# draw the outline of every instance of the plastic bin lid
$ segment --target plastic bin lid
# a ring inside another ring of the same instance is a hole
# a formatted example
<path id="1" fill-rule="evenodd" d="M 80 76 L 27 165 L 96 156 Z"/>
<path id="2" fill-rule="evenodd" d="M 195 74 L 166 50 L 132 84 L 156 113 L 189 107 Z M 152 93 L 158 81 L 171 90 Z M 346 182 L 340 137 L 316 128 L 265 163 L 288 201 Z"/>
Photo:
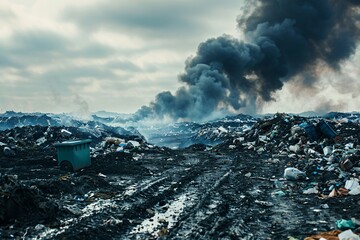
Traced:
<path id="1" fill-rule="evenodd" d="M 84 139 L 80 140 L 70 140 L 59 143 L 55 143 L 54 145 L 55 147 L 60 146 L 73 146 L 86 143 L 90 143 L 92 141 L 89 139 Z"/>

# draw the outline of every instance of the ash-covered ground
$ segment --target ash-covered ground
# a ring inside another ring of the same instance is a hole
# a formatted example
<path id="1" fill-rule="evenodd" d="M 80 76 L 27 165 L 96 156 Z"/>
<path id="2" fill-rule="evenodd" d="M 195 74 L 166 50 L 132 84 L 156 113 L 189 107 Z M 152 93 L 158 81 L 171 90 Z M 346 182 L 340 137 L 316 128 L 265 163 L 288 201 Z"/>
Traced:
<path id="1" fill-rule="evenodd" d="M 301 239 L 337 229 L 341 231 L 350 229 L 356 234 L 358 226 L 360 195 L 359 177 L 360 173 L 360 114 L 331 113 L 321 117 L 303 117 L 286 114 L 257 118 L 240 115 L 202 124 L 194 123 L 179 123 L 162 127 L 157 126 L 147 127 L 120 127 L 123 122 L 115 117 L 93 117 L 91 121 L 74 120 L 63 115 L 24 114 L 8 112 L 0 116 L 0 239 L 240 239 Z M 54 143 L 73 139 L 91 139 L 91 166 L 75 172 L 61 171 L 58 165 Z M 290 167 L 298 169 L 301 173 L 302 178 L 284 176 L 285 169 Z M 307 239 L 320 239 L 319 235 Z"/>

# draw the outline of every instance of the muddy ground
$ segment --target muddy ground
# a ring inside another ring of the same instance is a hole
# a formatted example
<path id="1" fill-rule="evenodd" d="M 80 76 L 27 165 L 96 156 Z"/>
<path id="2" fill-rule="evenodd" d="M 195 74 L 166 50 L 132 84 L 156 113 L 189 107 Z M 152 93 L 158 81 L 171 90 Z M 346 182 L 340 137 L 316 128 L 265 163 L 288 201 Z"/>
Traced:
<path id="1" fill-rule="evenodd" d="M 313 182 L 321 182 L 322 178 L 337 178 L 326 173 L 314 175 L 303 181 L 286 181 L 282 179 L 284 168 L 294 164 L 292 158 L 282 157 L 276 161 L 272 161 L 271 155 L 264 153 L 260 155 L 253 151 L 240 147 L 231 150 L 221 147 L 207 148 L 202 145 L 196 145 L 182 150 L 172 150 L 164 148 L 126 153 L 112 153 L 92 158 L 92 166 L 76 173 L 67 173 L 59 170 L 55 157 L 55 150 L 23 153 L 13 157 L 1 157 L 0 164 L 3 204 L 0 234 L 0 239 L 158 239 L 286 239 L 290 236 L 302 239 L 315 233 L 334 229 L 336 220 L 360 216 L 359 196 L 351 196 L 322 199 L 317 194 L 306 195 L 302 191 Z M 287 194 L 283 196 L 278 194 L 281 189 Z"/>

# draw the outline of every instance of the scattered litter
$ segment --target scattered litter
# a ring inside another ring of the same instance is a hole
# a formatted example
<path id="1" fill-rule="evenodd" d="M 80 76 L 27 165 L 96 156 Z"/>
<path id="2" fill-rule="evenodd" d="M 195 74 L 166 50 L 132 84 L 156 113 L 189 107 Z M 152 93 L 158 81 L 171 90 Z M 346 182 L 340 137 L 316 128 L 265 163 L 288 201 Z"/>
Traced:
<path id="1" fill-rule="evenodd" d="M 72 133 L 69 131 L 65 129 L 61 129 L 61 133 L 64 137 L 68 137 L 72 136 Z"/>
<path id="2" fill-rule="evenodd" d="M 289 167 L 284 170 L 284 178 L 286 178 L 288 180 L 297 180 L 304 179 L 306 178 L 306 174 L 298 169 L 297 168 Z"/>
<path id="3" fill-rule="evenodd" d="M 319 234 L 313 235 L 309 237 L 307 237 L 303 240 L 337 240 L 339 239 L 338 236 L 341 232 L 340 230 L 332 230 L 334 231 L 324 232 L 323 232 Z"/>
<path id="4" fill-rule="evenodd" d="M 352 230 L 348 229 L 350 230 L 347 230 L 343 232 L 338 235 L 339 239 L 340 240 L 360 240 L 360 237 L 352 232 Z"/>
<path id="5" fill-rule="evenodd" d="M 101 173 L 98 173 L 98 176 L 105 178 L 107 178 L 107 176 Z"/>
<path id="6" fill-rule="evenodd" d="M 4 155 L 10 157 L 15 156 L 16 155 L 15 151 L 14 151 L 9 147 L 4 147 L 3 152 Z"/>
<path id="7" fill-rule="evenodd" d="M 251 172 L 247 173 L 243 176 L 247 177 L 251 177 L 253 175 L 250 173 Z"/>
<path id="8" fill-rule="evenodd" d="M 318 189 L 314 188 L 310 188 L 305 190 L 302 192 L 305 194 L 318 194 L 319 193 Z"/>
<path id="9" fill-rule="evenodd" d="M 263 206 L 268 207 L 272 207 L 275 205 L 273 203 L 266 201 L 255 200 L 255 203 L 260 205 Z"/>
<path id="10" fill-rule="evenodd" d="M 78 227 L 85 226 L 90 232 L 97 227 L 108 230 L 110 234 L 123 228 L 132 236 L 120 236 L 126 238 L 169 238 L 175 226 L 179 238 L 227 238 L 230 233 L 232 238 L 254 238 L 255 234 L 247 237 L 242 223 L 250 222 L 249 231 L 259 226 L 271 232 L 273 238 L 294 240 L 303 239 L 305 231 L 309 233 L 334 228 L 334 219 L 338 219 L 336 226 L 342 229 L 356 229 L 358 223 L 356 219 L 344 220 L 349 214 L 356 215 L 357 197 L 348 196 L 360 194 L 359 135 L 359 118 L 349 115 L 338 117 L 332 115 L 325 120 L 321 117 L 305 118 L 294 115 L 277 114 L 257 120 L 238 120 L 229 122 L 211 122 L 204 124 L 178 123 L 178 130 L 171 133 L 169 138 L 158 137 L 165 141 L 169 139 L 175 141 L 180 137 L 186 138 L 187 143 L 204 142 L 211 145 L 199 144 L 174 151 L 166 147 L 150 144 L 137 135 L 119 135 L 110 125 L 102 125 L 98 122 L 83 122 L 75 127 L 57 126 L 52 122 L 44 126 L 26 126 L 0 132 L 1 144 L 2 169 L 7 172 L 26 168 L 26 174 L 22 172 L 20 178 L 1 184 L 0 209 L 0 219 L 6 227 L 0 231 L 0 238 L 39 238 L 54 239 L 68 236 L 63 233 L 70 229 L 76 233 Z M 56 167 L 54 142 L 86 138 L 92 140 L 90 148 L 92 167 L 66 175 Z M 2 212 L 11 215 L 5 203 L 9 197 L 21 205 L 19 215 L 9 217 Z M 314 235 L 312 239 L 340 239 L 339 233 L 330 237 L 331 232 Z M 224 219 L 233 221 L 231 215 L 241 216 L 234 225 L 226 225 L 226 231 L 222 232 Z M 228 169 L 234 170 L 223 181 L 212 188 L 212 184 Z M 294 213 L 307 220 L 301 228 L 291 218 Z M 9 161 L 4 148 L 11 150 L 17 157 Z M 17 184 L 14 189 L 10 187 L 13 181 Z M 179 228 L 192 229 L 187 233 Z M 345 234 L 344 239 L 355 236 Z M 32 226 L 23 229 L 17 226 Z M 26 202 L 18 196 L 25 196 Z M 2 237 L 3 232 L 9 235 Z"/>
<path id="11" fill-rule="evenodd" d="M 341 219 L 336 221 L 336 227 L 341 230 L 354 229 L 356 228 L 356 226 L 354 222 L 350 219 L 350 220 Z"/>

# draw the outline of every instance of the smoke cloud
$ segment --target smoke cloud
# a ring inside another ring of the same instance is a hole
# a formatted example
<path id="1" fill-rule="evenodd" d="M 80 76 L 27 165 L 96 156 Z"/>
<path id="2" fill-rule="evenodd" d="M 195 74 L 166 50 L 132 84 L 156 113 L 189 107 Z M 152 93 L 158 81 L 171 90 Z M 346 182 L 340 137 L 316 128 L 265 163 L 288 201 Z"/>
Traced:
<path id="1" fill-rule="evenodd" d="M 82 97 L 77 94 L 75 94 L 75 99 L 74 97 L 73 103 L 76 108 L 74 113 L 75 115 L 76 116 L 80 118 L 86 119 L 90 117 L 89 105 L 86 101 L 86 100 L 82 98 Z"/>
<path id="2" fill-rule="evenodd" d="M 359 39 L 359 12 L 360 0 L 260 0 L 251 2 L 252 8 L 237 18 L 238 26 L 245 36 L 244 41 L 225 35 L 207 40 L 199 45 L 196 55 L 186 61 L 184 73 L 179 76 L 179 81 L 185 84 L 173 94 L 169 92 L 160 92 L 149 106 L 143 106 L 135 115 L 136 120 L 146 117 L 169 117 L 173 119 L 201 120 L 219 110 L 237 111 L 241 108 L 256 112 L 256 106 L 260 103 L 274 100 L 272 94 L 283 87 L 284 83 L 294 78 L 301 79 L 301 85 L 310 86 L 316 82 L 318 72 L 316 68 L 319 64 L 324 64 L 337 71 L 340 67 L 340 63 L 354 53 Z"/>

